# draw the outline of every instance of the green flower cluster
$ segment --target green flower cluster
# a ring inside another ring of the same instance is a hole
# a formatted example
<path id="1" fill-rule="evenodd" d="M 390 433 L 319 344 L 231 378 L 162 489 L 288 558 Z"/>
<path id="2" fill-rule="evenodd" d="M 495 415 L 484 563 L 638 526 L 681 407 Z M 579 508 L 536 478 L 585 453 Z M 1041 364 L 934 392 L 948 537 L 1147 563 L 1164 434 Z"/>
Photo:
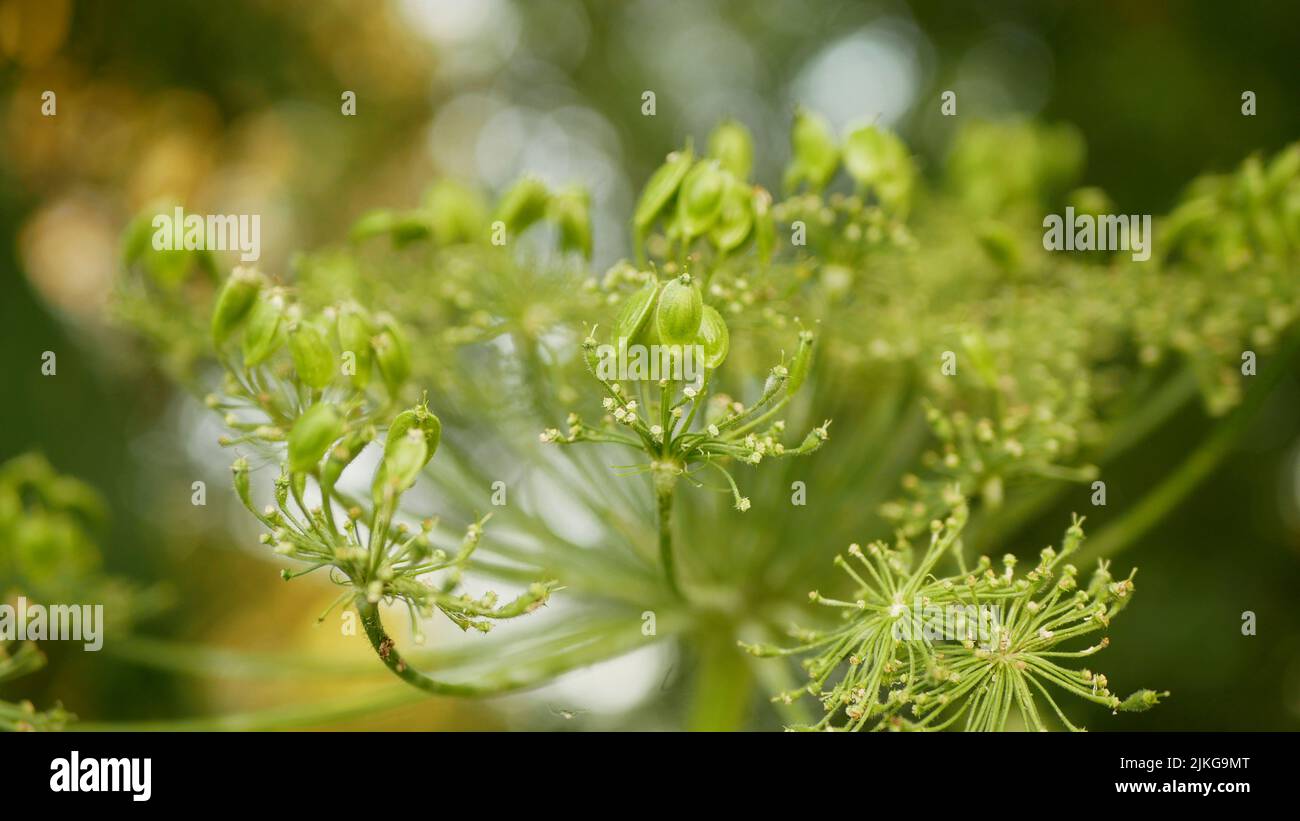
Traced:
<path id="1" fill-rule="evenodd" d="M 1006 730 L 1015 707 L 1021 728 L 1046 731 L 1050 714 L 1071 730 L 1082 729 L 1071 723 L 1052 696 L 1052 688 L 1116 710 L 1139 711 L 1156 704 L 1159 694 L 1143 689 L 1123 700 L 1111 693 L 1106 675 L 1067 667 L 1068 660 L 1089 657 L 1110 643 L 1104 635 L 1082 649 L 1066 649 L 1074 640 L 1104 632 L 1114 617 L 1133 599 L 1133 574 L 1115 581 L 1102 561 L 1085 587 L 1079 584 L 1077 567 L 1064 561 L 1077 551 L 1084 535 L 1079 517 L 1064 535 L 1060 549 L 1045 547 L 1033 569 L 1016 575 L 1017 557 L 1004 555 L 1000 573 L 986 555 L 967 568 L 960 538 L 969 513 L 954 488 L 948 499 L 957 505 L 947 519 L 932 522 L 928 544 L 923 550 L 902 539 L 892 547 L 878 541 L 864 548 L 854 544 L 834 562 L 857 586 L 850 600 L 831 599 L 812 591 L 810 599 L 841 614 L 841 625 L 823 630 L 795 630 L 796 648 L 748 644 L 745 649 L 757 656 L 810 654 L 803 664 L 810 680 L 805 687 L 775 696 L 786 703 L 809 693 L 820 700 L 825 715 L 819 722 L 799 729 L 849 729 L 934 730 L 959 725 L 973 731 Z M 941 563 L 955 564 L 955 573 L 938 575 Z"/>

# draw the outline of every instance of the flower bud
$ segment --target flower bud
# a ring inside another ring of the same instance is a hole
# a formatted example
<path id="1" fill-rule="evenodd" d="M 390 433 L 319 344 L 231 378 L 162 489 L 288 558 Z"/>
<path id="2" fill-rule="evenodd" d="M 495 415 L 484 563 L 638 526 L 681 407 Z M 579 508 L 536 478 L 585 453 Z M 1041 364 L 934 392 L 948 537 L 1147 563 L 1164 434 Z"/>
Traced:
<path id="1" fill-rule="evenodd" d="M 351 352 L 355 358 L 355 372 L 350 376 L 353 387 L 363 389 L 369 384 L 372 368 L 373 354 L 370 342 L 372 334 L 371 324 L 364 310 L 354 303 L 348 302 L 339 308 L 336 324 L 336 329 L 341 350 L 345 353 Z"/>
<path id="2" fill-rule="evenodd" d="M 1135 692 L 1122 702 L 1116 705 L 1115 709 L 1128 712 L 1139 712 L 1146 711 L 1159 702 L 1160 697 L 1168 696 L 1168 692 L 1158 692 L 1148 689 L 1143 689 Z"/>
<path id="3" fill-rule="evenodd" d="M 704 305 L 702 311 L 702 317 L 699 329 L 698 342 L 704 349 L 705 368 L 714 369 L 721 365 L 729 351 L 729 332 L 725 321 L 716 309 L 708 305 Z"/>
<path id="4" fill-rule="evenodd" d="M 291 472 L 303 474 L 313 472 L 328 449 L 342 434 L 344 421 L 335 405 L 322 402 L 309 407 L 295 423 L 288 437 L 289 468 Z"/>
<path id="5" fill-rule="evenodd" d="M 661 344 L 676 345 L 693 344 L 699 331 L 703 313 L 702 295 L 689 274 L 684 274 L 666 283 L 662 288 L 655 314 L 655 324 Z"/>
<path id="6" fill-rule="evenodd" d="M 665 208 L 678 189 L 694 162 L 693 151 L 689 144 L 683 150 L 670 153 L 663 164 L 652 175 L 644 187 L 634 213 L 633 223 L 638 236 L 644 236 L 654 221 Z"/>
<path id="7" fill-rule="evenodd" d="M 696 164 L 682 181 L 677 208 L 677 229 L 688 239 L 702 235 L 710 229 L 720 214 L 729 177 L 721 168 L 716 160 L 705 160 Z"/>
<path id="8" fill-rule="evenodd" d="M 753 142 L 749 130 L 737 120 L 727 120 L 720 124 L 710 136 L 708 151 L 710 157 L 717 159 L 723 168 L 731 173 L 739 180 L 747 179 L 752 168 L 753 158 Z"/>
<path id="9" fill-rule="evenodd" d="M 550 196 L 544 184 L 535 177 L 524 177 L 505 193 L 498 206 L 496 218 L 505 223 L 507 229 L 512 235 L 521 232 L 545 215 Z"/>
<path id="10" fill-rule="evenodd" d="M 585 189 L 574 187 L 562 192 L 552 199 L 550 207 L 551 218 L 559 225 L 561 246 L 564 250 L 581 252 L 585 258 L 590 259 L 592 251 L 592 234 L 590 216 L 590 195 Z"/>
<path id="11" fill-rule="evenodd" d="M 384 315 L 376 318 L 381 326 L 381 330 L 370 340 L 380 372 L 390 395 L 397 395 L 401 387 L 409 377 L 411 369 L 409 352 L 404 333 L 391 317 Z"/>
<path id="12" fill-rule="evenodd" d="M 263 295 L 252 308 L 242 339 L 242 352 L 245 367 L 252 368 L 266 361 L 278 348 L 283 341 L 283 321 L 285 310 L 284 299 L 282 295 L 272 292 Z"/>
<path id="13" fill-rule="evenodd" d="M 212 318 L 212 333 L 215 343 L 219 345 L 224 342 L 250 311 L 259 292 L 265 283 L 263 276 L 252 268 L 240 266 L 234 269 L 217 299 Z"/>
<path id="14" fill-rule="evenodd" d="M 295 369 L 300 380 L 311 388 L 320 389 L 332 382 L 335 371 L 335 358 L 325 335 L 317 325 L 309 321 L 302 321 L 289 334 L 289 345 Z"/>

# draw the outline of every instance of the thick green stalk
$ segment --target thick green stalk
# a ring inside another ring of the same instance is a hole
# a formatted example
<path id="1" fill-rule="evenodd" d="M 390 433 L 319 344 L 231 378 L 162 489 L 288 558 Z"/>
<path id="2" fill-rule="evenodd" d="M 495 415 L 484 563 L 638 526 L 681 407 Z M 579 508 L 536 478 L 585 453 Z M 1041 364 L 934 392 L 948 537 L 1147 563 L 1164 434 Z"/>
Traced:
<path id="1" fill-rule="evenodd" d="M 675 597 L 684 601 L 685 598 L 678 583 L 674 557 L 671 521 L 674 492 L 677 477 L 665 470 L 659 469 L 654 472 L 654 482 L 655 486 L 660 559 L 667 584 Z"/>

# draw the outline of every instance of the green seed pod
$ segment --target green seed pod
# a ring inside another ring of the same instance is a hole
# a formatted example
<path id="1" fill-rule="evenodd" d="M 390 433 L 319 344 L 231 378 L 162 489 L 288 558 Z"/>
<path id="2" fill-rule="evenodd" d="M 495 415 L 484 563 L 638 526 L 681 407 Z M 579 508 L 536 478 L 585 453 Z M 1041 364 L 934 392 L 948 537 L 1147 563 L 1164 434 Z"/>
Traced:
<path id="1" fill-rule="evenodd" d="M 241 266 L 234 269 L 217 299 L 212 318 L 212 333 L 215 343 L 219 346 L 225 341 L 252 309 L 255 299 L 265 283 L 264 277 L 253 269 Z"/>
<path id="2" fill-rule="evenodd" d="M 695 342 L 703 316 L 703 305 L 701 293 L 689 274 L 684 274 L 666 283 L 662 288 L 655 314 L 655 324 L 660 343 L 672 345 L 687 345 Z"/>
<path id="3" fill-rule="evenodd" d="M 727 120 L 720 124 L 710 135 L 708 147 L 709 156 L 718 160 L 723 168 L 731 173 L 739 180 L 747 180 L 752 168 L 754 151 L 752 138 L 748 129 L 737 120 Z"/>
<path id="4" fill-rule="evenodd" d="M 373 353 L 370 341 L 373 334 L 372 325 L 364 309 L 352 302 L 348 302 L 339 307 L 336 323 L 336 329 L 341 351 L 345 354 L 350 352 L 354 357 L 355 370 L 350 377 L 352 385 L 358 389 L 364 389 L 369 383 L 372 371 Z"/>
<path id="5" fill-rule="evenodd" d="M 444 179 L 435 183 L 424 196 L 424 209 L 428 214 L 435 241 L 442 245 L 480 241 L 485 234 L 489 223 L 488 206 L 478 191 L 454 180 Z"/>
<path id="6" fill-rule="evenodd" d="M 806 379 L 810 367 L 814 342 L 814 333 L 804 330 L 799 333 L 799 346 L 789 369 L 789 373 L 786 383 L 787 394 L 792 395 L 800 388 Z"/>
<path id="7" fill-rule="evenodd" d="M 670 153 L 663 164 L 652 175 L 644 187 L 634 213 L 633 224 L 638 236 L 643 237 L 655 220 L 666 207 L 675 194 L 692 165 L 695 157 L 689 143 L 683 150 Z"/>
<path id="8" fill-rule="evenodd" d="M 872 125 L 855 130 L 846 140 L 844 148 L 844 161 L 846 169 L 862 189 L 870 189 L 886 208 L 905 214 L 909 204 L 915 175 L 913 163 L 904 143 L 895 135 Z"/>
<path id="9" fill-rule="evenodd" d="M 741 246 L 749 236 L 754 223 L 752 196 L 748 186 L 729 174 L 728 182 L 717 221 L 709 232 L 710 242 L 722 253 L 727 253 Z"/>
<path id="10" fill-rule="evenodd" d="M 399 440 L 411 430 L 417 430 L 425 437 L 426 447 L 426 462 L 432 459 L 440 443 L 441 426 L 439 418 L 429 410 L 426 404 L 422 403 L 404 411 L 395 418 L 388 431 L 385 452 L 385 457 L 395 440 Z"/>
<path id="11" fill-rule="evenodd" d="M 590 195 L 584 188 L 574 187 L 562 192 L 552 199 L 550 207 L 551 218 L 555 221 L 560 230 L 561 247 L 565 250 L 581 252 L 585 258 L 590 259 L 592 251 L 592 234 L 590 216 Z"/>
<path id="12" fill-rule="evenodd" d="M 336 445 L 329 450 L 329 455 L 322 470 L 321 483 L 324 488 L 329 489 L 335 486 L 342 473 L 356 458 L 368 443 L 373 440 L 375 433 L 373 426 L 367 426 L 346 436 Z"/>
<path id="13" fill-rule="evenodd" d="M 344 421 L 336 406 L 322 402 L 309 407 L 295 423 L 288 437 L 289 469 L 291 473 L 310 473 L 315 471 L 321 459 L 343 432 Z"/>
<path id="14" fill-rule="evenodd" d="M 705 368 L 712 369 L 719 367 L 726 358 L 729 351 L 729 332 L 725 321 L 716 309 L 708 305 L 703 305 L 702 314 L 697 343 L 703 347 L 705 356 Z"/>
<path id="15" fill-rule="evenodd" d="M 620 310 L 613 327 L 613 342 L 618 345 L 625 340 L 629 344 L 638 342 L 654 311 L 659 290 L 659 283 L 651 282 L 627 298 Z"/>
<path id="16" fill-rule="evenodd" d="M 335 358 L 324 332 L 312 321 L 302 321 L 289 333 L 289 346 L 296 372 L 302 382 L 312 388 L 319 389 L 324 387 L 332 381 L 335 373 Z"/>
<path id="17" fill-rule="evenodd" d="M 545 215 L 550 196 L 544 184 L 534 177 L 524 177 L 504 194 L 498 206 L 496 218 L 505 223 L 507 230 L 513 235 L 521 232 Z"/>
<path id="18" fill-rule="evenodd" d="M 677 230 L 688 239 L 702 235 L 712 227 L 720 214 L 729 177 L 716 160 L 705 160 L 696 164 L 683 180 L 677 202 Z"/>
<path id="19" fill-rule="evenodd" d="M 380 468 L 376 473 L 376 479 L 372 489 L 372 495 L 377 505 L 382 503 L 386 490 L 391 488 L 394 493 L 402 493 L 414 484 L 427 460 L 427 451 L 426 438 L 419 430 L 411 429 L 394 442 L 390 440 L 385 447 L 385 455 Z"/>
<path id="20" fill-rule="evenodd" d="M 284 341 L 283 322 L 285 311 L 285 301 L 282 295 L 273 291 L 262 295 L 253 307 L 243 334 L 242 345 L 244 367 L 253 368 L 269 359 Z"/>
<path id="21" fill-rule="evenodd" d="M 767 190 L 756 185 L 752 190 L 752 205 L 754 225 L 755 242 L 759 259 L 765 263 L 770 262 L 775 249 L 776 241 L 776 225 L 771 213 L 772 197 Z"/>
<path id="22" fill-rule="evenodd" d="M 792 191 L 803 181 L 814 191 L 819 191 L 827 185 L 834 174 L 838 164 L 839 156 L 829 124 L 821 117 L 804 109 L 799 109 L 795 115 L 791 136 L 793 157 L 785 175 L 785 188 Z"/>
<path id="23" fill-rule="evenodd" d="M 381 375 L 390 394 L 396 396 L 410 375 L 411 369 L 409 350 L 404 334 L 393 318 L 384 314 L 376 318 L 382 329 L 370 340 Z"/>

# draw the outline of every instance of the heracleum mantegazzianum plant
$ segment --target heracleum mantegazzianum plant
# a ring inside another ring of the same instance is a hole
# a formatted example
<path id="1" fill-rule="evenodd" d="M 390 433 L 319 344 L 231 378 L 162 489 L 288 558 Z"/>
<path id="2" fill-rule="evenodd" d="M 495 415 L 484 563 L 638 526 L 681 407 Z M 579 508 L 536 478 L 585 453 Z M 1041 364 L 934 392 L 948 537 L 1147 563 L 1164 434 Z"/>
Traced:
<path id="1" fill-rule="evenodd" d="M 147 246 L 147 220 L 130 229 L 117 312 L 163 352 L 166 368 L 188 386 L 213 385 L 214 363 L 224 375 L 209 402 L 228 418 L 237 485 L 274 550 L 343 586 L 339 604 L 359 610 L 379 657 L 406 680 L 436 692 L 489 693 L 539 684 L 563 672 L 675 636 L 690 660 L 677 683 L 690 694 L 688 727 L 742 727 L 762 692 L 789 726 L 876 728 L 1076 727 L 1061 693 L 1110 708 L 1143 709 L 1157 697 L 1145 689 L 1123 700 L 1079 660 L 1105 647 L 1104 628 L 1134 593 L 1133 575 L 1113 577 L 1102 560 L 1130 546 L 1212 468 L 1267 388 L 1242 378 L 1241 355 L 1290 356 L 1300 241 L 1300 147 L 1194 183 L 1177 209 L 1157 224 L 1157 254 L 1144 264 L 1123 256 L 1050 254 L 1041 247 L 1042 214 L 1066 202 L 1087 213 L 1110 211 L 1104 191 L 1077 187 L 1084 147 L 1072 128 L 1023 123 L 971 124 L 957 135 L 944 174 L 926 187 L 902 141 L 878 127 L 855 129 L 840 141 L 816 114 L 797 112 L 782 200 L 750 181 L 752 142 L 738 123 L 720 125 L 699 155 L 688 143 L 651 176 L 631 217 L 634 260 L 592 272 L 588 195 L 525 178 L 491 206 L 470 186 L 443 180 L 416 209 L 365 214 L 346 243 L 300 256 L 283 278 L 242 270 L 220 284 L 207 254 L 163 258 Z M 1225 417 L 1182 465 L 1085 543 L 1079 521 L 1018 576 L 1013 555 L 994 565 L 1025 527 L 1062 502 L 1084 506 L 1107 465 L 1198 394 L 1211 414 Z M 431 678 L 401 656 L 379 621 L 380 605 L 404 604 L 417 636 L 434 608 L 467 629 L 525 613 L 551 598 L 570 609 L 561 625 L 538 614 L 506 627 L 491 653 L 502 665 L 450 665 Z M 671 342 L 701 344 L 707 364 L 702 380 L 622 380 L 600 375 L 595 349 L 666 332 Z M 914 621 L 913 603 L 1001 606 L 999 631 L 980 641 L 895 640 L 894 627 Z M 340 476 L 367 443 L 381 456 L 359 497 L 340 492 Z M 510 604 L 457 592 L 466 572 L 523 590 Z M 280 466 L 267 508 L 251 502 L 251 464 L 266 459 Z M 463 540 L 432 524 L 409 524 L 429 506 L 467 532 Z"/>

